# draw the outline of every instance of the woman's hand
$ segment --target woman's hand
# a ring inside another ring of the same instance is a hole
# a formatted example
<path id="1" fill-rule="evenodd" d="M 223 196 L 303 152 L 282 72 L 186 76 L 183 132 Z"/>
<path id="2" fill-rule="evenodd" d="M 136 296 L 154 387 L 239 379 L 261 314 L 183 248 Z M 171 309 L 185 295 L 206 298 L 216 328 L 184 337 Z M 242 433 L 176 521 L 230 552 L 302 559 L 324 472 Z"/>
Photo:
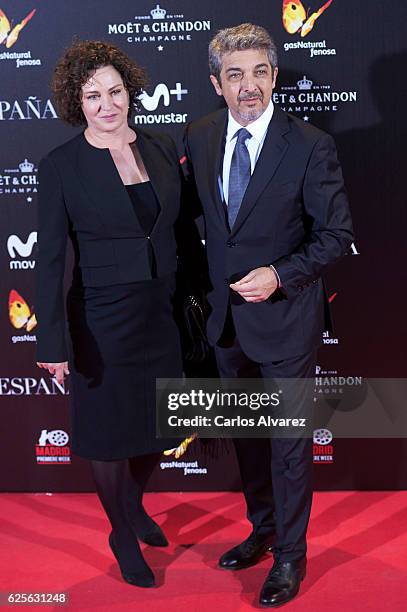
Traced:
<path id="1" fill-rule="evenodd" d="M 65 375 L 69 375 L 68 361 L 64 362 L 58 363 L 53 363 L 37 362 L 37 366 L 48 370 L 50 374 L 55 376 L 56 380 L 59 384 L 63 384 Z"/>

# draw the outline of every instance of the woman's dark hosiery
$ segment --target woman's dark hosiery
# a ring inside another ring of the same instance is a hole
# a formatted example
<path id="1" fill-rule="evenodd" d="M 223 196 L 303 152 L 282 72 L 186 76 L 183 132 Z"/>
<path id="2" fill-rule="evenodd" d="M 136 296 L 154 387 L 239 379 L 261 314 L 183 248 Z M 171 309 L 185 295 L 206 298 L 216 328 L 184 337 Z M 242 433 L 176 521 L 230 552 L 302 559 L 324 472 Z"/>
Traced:
<path id="1" fill-rule="evenodd" d="M 138 536 L 142 539 L 155 528 L 155 523 L 147 513 L 143 506 L 143 494 L 148 481 L 161 456 L 161 453 L 157 453 L 133 457 L 128 460 L 128 482 L 127 505 L 129 520 L 136 532 Z"/>
<path id="2" fill-rule="evenodd" d="M 128 504 L 129 470 L 128 459 L 114 461 L 91 461 L 92 469 L 96 485 L 97 493 L 112 526 L 116 550 L 121 570 L 128 573 L 151 571 L 144 559 L 136 536 L 128 517 Z"/>

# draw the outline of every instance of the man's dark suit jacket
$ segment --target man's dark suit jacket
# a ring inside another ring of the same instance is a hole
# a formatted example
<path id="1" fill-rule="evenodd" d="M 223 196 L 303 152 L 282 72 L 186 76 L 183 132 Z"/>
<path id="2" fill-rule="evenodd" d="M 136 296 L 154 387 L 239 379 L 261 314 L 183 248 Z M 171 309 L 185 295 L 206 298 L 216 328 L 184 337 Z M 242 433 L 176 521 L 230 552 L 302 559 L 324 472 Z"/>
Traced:
<path id="1" fill-rule="evenodd" d="M 71 236 L 75 254 L 74 283 L 85 288 L 121 284 L 150 279 L 149 242 L 153 246 L 158 278 L 173 273 L 177 270 L 177 248 L 174 225 L 179 216 L 181 189 L 179 161 L 175 146 L 169 137 L 137 130 L 137 145 L 159 202 L 161 210 L 150 236 L 146 236 L 137 219 L 132 204 L 108 149 L 98 149 L 87 142 L 82 133 L 51 152 L 41 161 L 39 169 L 40 190 L 39 211 L 39 252 L 37 266 L 36 314 L 39 322 L 38 331 L 37 360 L 47 362 L 64 362 L 67 358 L 65 339 L 65 314 L 63 298 L 63 281 L 67 240 Z"/>
<path id="2" fill-rule="evenodd" d="M 341 171 L 332 137 L 275 107 L 263 146 L 232 231 L 228 229 L 226 208 L 220 197 L 218 178 L 222 168 L 228 109 L 222 109 L 188 125 L 185 140 L 186 152 L 205 217 L 207 254 L 212 291 L 207 296 L 212 310 L 208 323 L 208 340 L 214 345 L 222 334 L 229 301 L 237 336 L 244 352 L 252 359 L 259 362 L 274 361 L 305 354 L 320 344 L 323 329 L 330 325 L 328 301 L 321 275 L 326 267 L 341 258 L 348 250 L 353 240 L 352 224 Z M 266 301 L 259 303 L 248 303 L 228 287 L 230 282 L 237 281 L 252 269 L 271 264 L 277 269 L 282 287 Z"/>

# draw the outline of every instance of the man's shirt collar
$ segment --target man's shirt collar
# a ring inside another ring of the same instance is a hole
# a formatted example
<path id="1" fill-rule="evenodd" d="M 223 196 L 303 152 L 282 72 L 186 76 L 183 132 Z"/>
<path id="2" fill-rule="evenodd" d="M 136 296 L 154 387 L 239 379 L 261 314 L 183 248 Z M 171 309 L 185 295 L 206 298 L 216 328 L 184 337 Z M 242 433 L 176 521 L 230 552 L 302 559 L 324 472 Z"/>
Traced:
<path id="1" fill-rule="evenodd" d="M 268 106 L 266 109 L 258 119 L 246 126 L 247 130 L 258 143 L 261 143 L 264 137 L 273 114 L 274 105 L 271 99 Z M 229 110 L 228 113 L 228 124 L 226 138 L 226 142 L 229 142 L 243 126 L 236 121 Z"/>

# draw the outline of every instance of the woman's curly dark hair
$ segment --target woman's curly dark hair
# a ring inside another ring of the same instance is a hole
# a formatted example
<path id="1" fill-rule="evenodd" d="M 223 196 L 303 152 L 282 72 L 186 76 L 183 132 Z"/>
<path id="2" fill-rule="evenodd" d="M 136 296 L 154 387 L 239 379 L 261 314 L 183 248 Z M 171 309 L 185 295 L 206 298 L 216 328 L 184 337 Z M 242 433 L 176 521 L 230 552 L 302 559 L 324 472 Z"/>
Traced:
<path id="1" fill-rule="evenodd" d="M 52 83 L 52 89 L 56 105 L 61 119 L 73 126 L 78 126 L 87 124 L 81 107 L 82 93 L 82 87 L 97 69 L 104 66 L 111 65 L 120 73 L 125 87 L 128 92 L 130 101 L 129 116 L 133 108 L 138 109 L 140 104 L 138 98 L 147 83 L 146 72 L 140 67 L 119 48 L 101 41 L 76 41 L 67 49 L 55 68 Z"/>

